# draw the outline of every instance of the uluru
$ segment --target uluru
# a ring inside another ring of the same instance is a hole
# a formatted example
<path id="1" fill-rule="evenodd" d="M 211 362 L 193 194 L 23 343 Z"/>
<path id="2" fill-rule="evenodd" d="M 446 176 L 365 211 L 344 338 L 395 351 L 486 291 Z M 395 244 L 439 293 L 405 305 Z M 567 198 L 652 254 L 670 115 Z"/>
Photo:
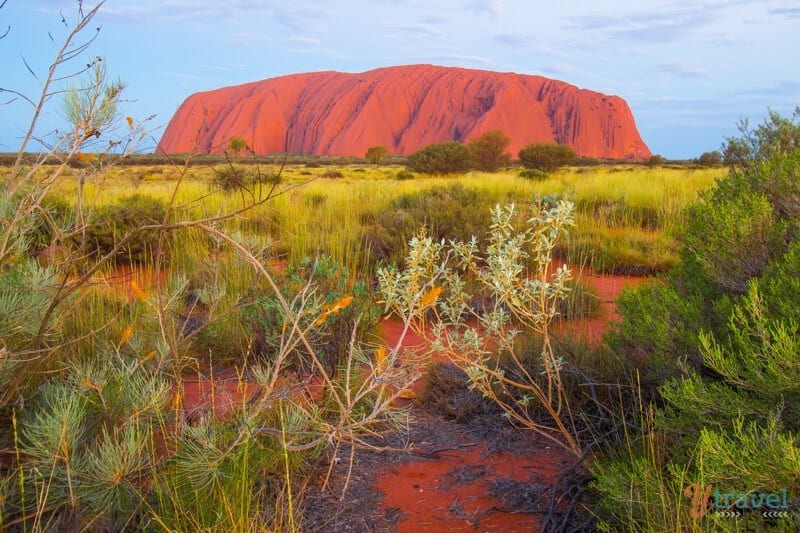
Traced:
<path id="1" fill-rule="evenodd" d="M 522 147 L 535 141 L 570 145 L 579 155 L 613 159 L 644 159 L 652 155 L 639 134 L 631 111 L 625 100 L 540 76 L 428 65 L 410 65 L 375 69 L 362 73 L 318 72 L 289 75 L 193 94 L 184 101 L 169 123 L 158 146 L 159 153 L 220 153 L 233 135 L 244 138 L 253 152 L 259 154 L 287 152 L 319 155 L 362 156 L 370 146 L 383 145 L 392 153 L 407 155 L 431 143 L 449 140 L 466 142 L 489 130 L 503 130 L 512 140 L 510 151 L 515 154 Z"/>

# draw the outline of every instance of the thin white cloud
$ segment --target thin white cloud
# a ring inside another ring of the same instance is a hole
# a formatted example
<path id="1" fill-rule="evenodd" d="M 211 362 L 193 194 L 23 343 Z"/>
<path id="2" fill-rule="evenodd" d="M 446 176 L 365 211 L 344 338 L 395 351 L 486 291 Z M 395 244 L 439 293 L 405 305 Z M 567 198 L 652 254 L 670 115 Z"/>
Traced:
<path id="1" fill-rule="evenodd" d="M 251 32 L 240 32 L 232 34 L 228 37 L 229 41 L 236 44 L 262 44 L 272 42 L 272 37 L 264 34 Z"/>
<path id="2" fill-rule="evenodd" d="M 294 44 L 299 45 L 313 46 L 317 46 L 321 44 L 321 40 L 319 38 L 300 36 L 285 38 L 285 42 Z"/>
<path id="3" fill-rule="evenodd" d="M 414 34 L 426 38 L 432 38 L 442 36 L 443 34 L 442 30 L 438 27 L 432 24 L 424 22 L 419 23 L 397 26 L 394 28 L 406 33 Z"/>
<path id="4" fill-rule="evenodd" d="M 493 40 L 498 43 L 514 47 L 525 46 L 529 41 L 529 36 L 519 33 L 511 32 L 505 33 L 499 33 L 494 35 Z"/>
<path id="5" fill-rule="evenodd" d="M 707 78 L 711 73 L 705 68 L 692 64 L 677 62 L 666 62 L 658 65 L 658 69 L 663 72 L 676 76 L 684 78 Z"/>
<path id="6" fill-rule="evenodd" d="M 465 7 L 470 10 L 479 13 L 483 12 L 495 17 L 499 16 L 504 7 L 504 0 L 470 0 Z"/>

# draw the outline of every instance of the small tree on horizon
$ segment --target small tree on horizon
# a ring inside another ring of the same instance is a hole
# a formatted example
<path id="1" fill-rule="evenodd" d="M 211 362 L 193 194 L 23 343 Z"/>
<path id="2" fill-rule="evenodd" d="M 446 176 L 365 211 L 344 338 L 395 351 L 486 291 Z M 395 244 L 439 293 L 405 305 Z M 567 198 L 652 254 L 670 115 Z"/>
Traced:
<path id="1" fill-rule="evenodd" d="M 700 165 L 711 167 L 721 166 L 723 162 L 723 154 L 719 151 L 712 151 L 708 152 L 704 152 L 696 159 L 696 163 Z"/>
<path id="2" fill-rule="evenodd" d="M 470 169 L 470 158 L 469 151 L 465 145 L 456 141 L 447 141 L 429 145 L 419 150 L 407 158 L 407 166 L 413 171 L 421 173 L 436 174 L 463 173 Z"/>
<path id="3" fill-rule="evenodd" d="M 485 132 L 478 137 L 469 142 L 467 146 L 473 166 L 479 170 L 493 172 L 510 162 L 511 157 L 506 151 L 511 141 L 510 137 L 500 130 L 493 130 Z"/>
<path id="4" fill-rule="evenodd" d="M 577 155 L 571 147 L 567 145 L 548 143 L 534 143 L 526 146 L 519 151 L 518 156 L 524 167 L 540 170 L 544 172 L 551 172 L 570 164 L 577 159 Z"/>
<path id="5" fill-rule="evenodd" d="M 646 162 L 646 166 L 653 167 L 666 164 L 668 162 L 667 158 L 659 154 L 653 154 Z"/>
<path id="6" fill-rule="evenodd" d="M 371 164 L 379 165 L 381 161 L 387 156 L 389 152 L 387 147 L 380 145 L 369 147 L 365 155 L 365 159 Z"/>
<path id="7" fill-rule="evenodd" d="M 227 148 L 234 156 L 238 156 L 241 153 L 247 150 L 248 146 L 246 140 L 239 136 L 232 136 L 229 140 Z"/>

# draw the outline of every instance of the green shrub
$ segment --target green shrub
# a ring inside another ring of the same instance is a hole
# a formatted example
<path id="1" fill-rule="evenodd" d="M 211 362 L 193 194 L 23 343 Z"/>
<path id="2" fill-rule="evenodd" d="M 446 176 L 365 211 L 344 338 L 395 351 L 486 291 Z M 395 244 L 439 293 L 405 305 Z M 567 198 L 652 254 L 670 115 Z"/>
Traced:
<path id="1" fill-rule="evenodd" d="M 778 221 L 767 198 L 757 194 L 749 194 L 730 199 L 704 202 L 691 209 L 688 226 L 684 240 L 686 244 L 687 253 L 691 254 L 712 281 L 725 289 L 739 293 L 745 293 L 749 280 L 760 276 L 771 261 L 774 254 L 782 250 L 787 224 Z"/>
<path id="2" fill-rule="evenodd" d="M 373 146 L 369 147 L 365 155 L 366 161 L 372 164 L 378 165 L 389 153 L 388 149 L 384 146 Z"/>
<path id="3" fill-rule="evenodd" d="M 214 169 L 214 175 L 212 179 L 212 184 L 223 191 L 228 193 L 242 190 L 250 185 L 251 179 L 247 170 L 244 166 L 231 164 L 222 168 Z"/>
<path id="4" fill-rule="evenodd" d="M 509 164 L 511 157 L 506 151 L 512 139 L 500 130 L 486 131 L 478 137 L 469 142 L 467 146 L 473 167 L 479 170 L 489 172 L 494 172 L 501 167 Z"/>
<path id="5" fill-rule="evenodd" d="M 138 230 L 142 226 L 163 223 L 166 212 L 165 205 L 158 199 L 137 193 L 133 195 L 121 198 L 117 204 L 104 205 L 96 210 L 90 218 L 85 235 L 85 244 L 90 253 L 107 254 L 125 239 L 115 260 L 122 263 L 141 263 L 152 259 L 158 244 L 159 232 L 154 230 Z"/>
<path id="6" fill-rule="evenodd" d="M 650 167 L 663 166 L 669 161 L 665 157 L 657 154 L 654 154 L 646 161 L 646 165 Z"/>
<path id="7" fill-rule="evenodd" d="M 414 173 L 410 172 L 407 170 L 400 170 L 394 175 L 394 179 L 401 181 L 414 179 L 415 177 Z"/>
<path id="8" fill-rule="evenodd" d="M 407 167 L 414 172 L 432 174 L 446 174 L 466 172 L 470 167 L 470 155 L 467 147 L 456 141 L 448 141 L 429 145 L 409 156 L 407 160 Z"/>
<path id="9" fill-rule="evenodd" d="M 705 152 L 696 159 L 696 163 L 701 166 L 706 167 L 716 167 L 722 165 L 723 161 L 723 154 L 718 151 L 711 151 L 709 152 Z"/>
<path id="10" fill-rule="evenodd" d="M 548 173 L 573 163 L 577 157 L 573 149 L 569 145 L 546 143 L 534 143 L 526 146 L 519 151 L 518 156 L 524 167 L 531 169 L 537 169 Z"/>
<path id="11" fill-rule="evenodd" d="M 658 410 L 645 438 L 663 439 L 650 454 L 632 455 L 614 468 L 601 467 L 596 485 L 602 494 L 604 511 L 616 517 L 608 528 L 631 530 L 651 519 L 654 530 L 675 530 L 667 511 L 689 500 L 652 500 L 632 492 L 646 472 L 650 480 L 660 480 L 648 494 L 678 491 L 690 480 L 726 493 L 779 492 L 782 488 L 795 495 L 800 488 L 800 366 L 800 247 L 797 202 L 800 179 L 800 125 L 774 115 L 754 132 L 743 129 L 744 138 L 729 140 L 726 155 L 736 157 L 736 167 L 688 213 L 681 266 L 663 283 L 653 283 L 625 293 L 617 304 L 624 318 L 607 337 L 610 347 L 639 366 L 648 383 L 658 384 Z M 775 520 L 748 512 L 736 526 L 744 530 L 796 530 L 795 518 Z M 699 523 L 701 527 L 724 527 L 710 514 Z M 612 496 L 627 493 L 627 501 Z"/>
<path id="12" fill-rule="evenodd" d="M 490 201 L 478 192 L 458 184 L 445 187 L 437 187 L 396 197 L 386 209 L 374 214 L 369 224 L 364 231 L 364 245 L 370 249 L 374 259 L 392 262 L 399 262 L 404 255 L 407 242 L 423 225 L 427 227 L 430 235 L 437 240 L 446 239 L 468 240 L 475 235 L 479 242 L 484 242 L 490 226 Z"/>
<path id="13" fill-rule="evenodd" d="M 551 177 L 547 172 L 537 169 L 530 168 L 532 169 L 525 169 L 520 171 L 518 175 L 523 178 L 538 181 L 543 181 L 548 179 Z"/>
<path id="14" fill-rule="evenodd" d="M 687 301 L 672 287 L 660 281 L 652 281 L 635 288 L 624 291 L 617 299 L 616 307 L 624 319 L 614 324 L 606 337 L 606 341 L 614 352 L 634 366 L 640 369 L 643 383 L 649 387 L 661 385 L 668 379 L 681 374 L 680 361 L 687 358 L 697 365 L 700 359 L 696 323 L 700 319 L 696 301 Z"/>

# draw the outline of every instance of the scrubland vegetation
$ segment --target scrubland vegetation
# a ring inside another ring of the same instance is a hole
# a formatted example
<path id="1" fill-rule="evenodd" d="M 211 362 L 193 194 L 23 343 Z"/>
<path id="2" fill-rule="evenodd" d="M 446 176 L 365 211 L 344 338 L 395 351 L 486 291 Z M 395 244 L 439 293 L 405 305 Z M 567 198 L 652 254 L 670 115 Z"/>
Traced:
<path id="1" fill-rule="evenodd" d="M 731 169 L 626 166 L 552 167 L 532 173 L 508 167 L 496 132 L 473 147 L 447 145 L 445 153 L 481 160 L 486 172 L 441 166 L 432 176 L 410 159 L 413 172 L 387 162 L 387 152 L 373 149 L 367 165 L 248 164 L 247 147 L 233 138 L 227 163 L 210 166 L 189 158 L 158 166 L 116 166 L 146 135 L 147 123 L 116 113 L 124 86 L 108 82 L 99 63 L 91 63 L 68 94 L 70 129 L 46 154 L 16 158 L 0 174 L 0 525 L 11 530 L 303 530 L 304 495 L 314 483 L 346 495 L 352 464 L 364 450 L 386 450 L 385 437 L 412 425 L 414 404 L 399 402 L 431 368 L 459 378 L 445 391 L 430 390 L 415 402 L 473 389 L 509 424 L 536 434 L 575 457 L 574 487 L 558 528 L 594 527 L 603 530 L 797 529 L 797 515 L 763 516 L 758 509 L 697 507 L 709 486 L 725 494 L 788 493 L 790 509 L 796 509 L 800 487 L 798 392 L 800 123 L 776 115 L 726 144 L 725 160 L 737 162 Z M 553 335 L 555 321 L 596 312 L 590 289 L 576 279 L 581 269 L 659 277 L 620 297 L 621 320 L 598 346 Z M 83 15 L 55 66 L 66 66 L 95 11 Z M 378 326 L 386 315 L 401 323 L 401 340 L 387 345 Z M 401 349 L 402 336 L 412 331 L 428 342 L 415 349 Z M 60 91 L 46 86 L 38 109 L 58 104 Z M 211 380 L 223 385 L 215 393 L 202 393 Z M 98 141 L 116 134 L 114 151 Z M 435 150 L 416 159 L 438 162 Z M 735 520 L 716 512 L 742 510 Z M 560 259 L 573 270 L 552 267 Z"/>

